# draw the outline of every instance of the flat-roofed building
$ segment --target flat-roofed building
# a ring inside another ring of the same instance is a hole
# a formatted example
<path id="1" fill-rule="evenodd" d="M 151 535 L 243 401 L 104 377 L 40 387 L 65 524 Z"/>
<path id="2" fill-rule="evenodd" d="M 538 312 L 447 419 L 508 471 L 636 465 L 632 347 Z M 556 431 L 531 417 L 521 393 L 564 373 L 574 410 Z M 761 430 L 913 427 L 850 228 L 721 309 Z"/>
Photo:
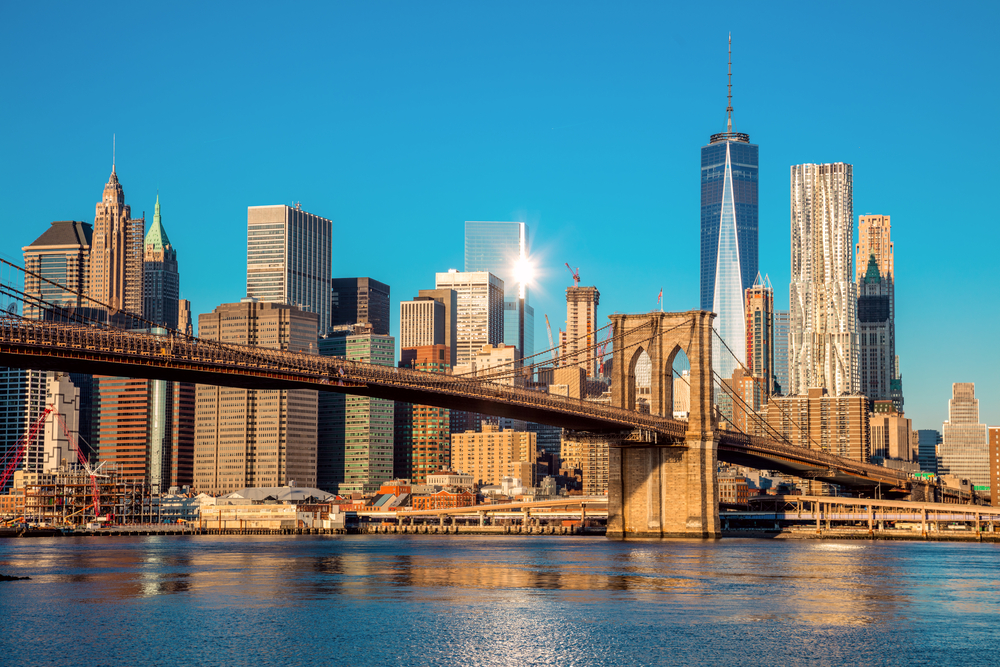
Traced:
<path id="1" fill-rule="evenodd" d="M 197 384 L 194 485 L 198 491 L 214 494 L 227 493 L 248 487 L 280 487 L 294 480 L 302 486 L 315 487 L 317 464 L 317 392 L 312 390 L 260 390 Z M 199 315 L 199 336 L 204 339 L 290 351 L 309 353 L 316 351 L 319 314 L 282 303 L 262 302 L 249 297 L 238 303 L 223 304 L 210 313 Z"/>
<path id="2" fill-rule="evenodd" d="M 317 324 L 320 333 L 325 332 L 330 324 L 331 264 L 332 246 L 332 221 L 304 211 L 299 206 L 268 205 L 247 207 L 247 296 L 265 302 L 289 304 L 318 315 Z"/>
<path id="3" fill-rule="evenodd" d="M 456 340 L 457 365 L 471 364 L 484 345 L 498 345 L 504 341 L 504 283 L 500 278 L 486 271 L 472 272 L 460 272 L 452 270 L 446 273 L 436 273 L 436 289 L 451 289 L 457 293 Z"/>
<path id="4" fill-rule="evenodd" d="M 975 396 L 975 383 L 953 383 L 953 397 L 949 401 L 949 420 L 943 423 L 941 453 L 939 464 L 939 475 L 949 474 L 961 479 L 969 480 L 975 487 L 987 487 L 990 483 L 990 472 L 988 448 L 988 427 L 984 424 L 979 423 L 979 401 Z"/>
<path id="5" fill-rule="evenodd" d="M 764 411 L 769 434 L 776 434 L 793 445 L 822 451 L 859 461 L 869 462 L 871 454 L 869 435 L 869 412 L 867 398 L 861 395 L 830 396 L 825 388 L 812 388 L 804 395 L 771 398 Z"/>
<path id="6" fill-rule="evenodd" d="M 483 423 L 481 432 L 468 431 L 464 433 L 451 435 L 452 469 L 470 475 L 480 484 L 499 484 L 502 478 L 508 474 L 511 462 L 521 462 L 533 465 L 537 459 L 537 442 L 535 433 L 506 430 L 500 431 L 496 425 Z"/>

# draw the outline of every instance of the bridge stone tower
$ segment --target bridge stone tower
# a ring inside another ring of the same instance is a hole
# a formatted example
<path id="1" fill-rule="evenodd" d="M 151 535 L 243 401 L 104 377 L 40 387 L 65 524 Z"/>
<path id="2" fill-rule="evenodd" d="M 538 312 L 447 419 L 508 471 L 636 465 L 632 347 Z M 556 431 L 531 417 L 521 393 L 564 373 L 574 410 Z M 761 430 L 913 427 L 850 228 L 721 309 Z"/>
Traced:
<path id="1" fill-rule="evenodd" d="M 611 443 L 610 455 L 608 538 L 718 537 L 720 532 L 718 509 L 717 446 L 713 405 L 712 358 L 713 312 L 690 311 L 682 313 L 615 314 L 610 316 L 614 331 L 612 405 L 626 409 L 636 409 L 635 368 L 641 352 L 646 350 L 652 364 L 650 413 L 671 418 L 673 413 L 673 363 L 678 351 L 683 349 L 690 363 L 690 415 L 683 441 L 666 442 L 656 437 Z"/>

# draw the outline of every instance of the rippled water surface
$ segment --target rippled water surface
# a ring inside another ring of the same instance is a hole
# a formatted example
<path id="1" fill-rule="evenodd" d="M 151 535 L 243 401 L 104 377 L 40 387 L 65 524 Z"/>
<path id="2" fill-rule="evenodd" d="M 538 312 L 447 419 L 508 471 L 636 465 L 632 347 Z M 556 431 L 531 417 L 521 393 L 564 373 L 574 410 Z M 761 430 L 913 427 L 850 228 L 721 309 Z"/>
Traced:
<path id="1" fill-rule="evenodd" d="M 30 581 L 0 582 L 0 665 L 609 665 L 731 664 L 738 665 L 997 665 L 1000 661 L 1000 549 L 997 545 L 748 540 L 644 542 L 613 542 L 598 538 L 501 538 L 368 536 L 294 537 L 191 537 L 0 539 L 0 573 L 32 577 Z"/>

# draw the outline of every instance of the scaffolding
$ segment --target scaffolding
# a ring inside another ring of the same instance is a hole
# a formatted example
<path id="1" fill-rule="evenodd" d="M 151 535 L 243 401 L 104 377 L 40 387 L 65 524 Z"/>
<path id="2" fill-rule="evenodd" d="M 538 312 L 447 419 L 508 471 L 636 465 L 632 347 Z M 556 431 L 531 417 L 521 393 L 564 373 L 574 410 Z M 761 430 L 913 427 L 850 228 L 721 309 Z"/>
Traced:
<path id="1" fill-rule="evenodd" d="M 94 475 L 81 465 L 66 465 L 47 473 L 18 472 L 15 476 L 15 487 L 23 488 L 23 521 L 41 525 L 82 525 L 93 522 L 121 524 L 153 523 L 158 521 L 158 506 L 151 502 L 150 486 L 143 480 L 129 477 L 119 471 L 117 464 L 106 464 L 98 475 Z M 95 487 L 97 492 L 95 513 Z"/>

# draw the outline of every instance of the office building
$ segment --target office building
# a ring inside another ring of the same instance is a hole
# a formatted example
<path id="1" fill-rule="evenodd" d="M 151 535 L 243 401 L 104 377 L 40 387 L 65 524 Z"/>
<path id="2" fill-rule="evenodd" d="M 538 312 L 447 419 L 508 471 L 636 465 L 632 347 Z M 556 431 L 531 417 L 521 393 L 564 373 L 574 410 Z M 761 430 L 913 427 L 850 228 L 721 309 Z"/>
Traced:
<path id="1" fill-rule="evenodd" d="M 447 325 L 446 318 L 446 309 L 444 304 L 430 297 L 418 297 L 413 300 L 400 302 L 400 343 L 401 349 L 438 345 L 445 345 Z M 450 348 L 448 354 L 450 364 Z"/>
<path id="2" fill-rule="evenodd" d="M 177 330 L 184 335 L 193 336 L 193 324 L 191 308 L 191 302 L 186 299 L 179 299 L 178 304 L 178 321 Z"/>
<path id="3" fill-rule="evenodd" d="M 673 415 L 675 419 L 688 420 L 690 413 L 690 370 L 682 370 L 679 376 L 675 376 L 673 380 Z"/>
<path id="4" fill-rule="evenodd" d="M 169 240 L 162 224 L 159 199 L 157 194 L 152 224 L 144 239 L 144 306 L 143 315 L 145 319 L 169 330 L 177 330 L 179 321 L 179 276 L 176 252 Z"/>
<path id="5" fill-rule="evenodd" d="M 25 302 L 22 313 L 28 319 L 40 319 L 44 317 L 42 309 L 54 304 L 72 311 L 89 305 L 85 297 L 89 290 L 90 270 L 90 251 L 93 229 L 91 224 L 77 221 L 55 221 L 45 232 L 29 245 L 23 248 L 25 272 L 24 292 L 45 303 L 42 308 Z"/>
<path id="6" fill-rule="evenodd" d="M 773 289 L 767 277 L 761 278 L 759 272 L 753 286 L 745 291 L 746 333 L 746 369 L 749 375 L 759 381 L 763 402 L 773 392 L 774 376 L 774 330 Z"/>
<path id="7" fill-rule="evenodd" d="M 774 311 L 774 347 L 774 378 L 777 385 L 777 393 L 784 395 L 789 391 L 789 361 L 788 350 L 790 331 L 790 311 Z"/>
<path id="8" fill-rule="evenodd" d="M 855 246 L 855 278 L 858 283 L 862 282 L 867 272 L 868 257 L 874 256 L 881 275 L 894 282 L 894 250 L 891 238 L 891 220 L 889 215 L 860 215 L 859 220 L 858 242 Z"/>
<path id="9" fill-rule="evenodd" d="M 931 473 L 936 475 L 938 472 L 938 462 L 940 454 L 940 446 L 942 442 L 942 437 L 939 431 L 931 429 L 922 429 L 917 431 L 918 443 L 918 463 L 921 471 Z"/>
<path id="10" fill-rule="evenodd" d="M 149 484 L 154 493 L 165 492 L 171 487 L 192 485 L 195 431 L 195 384 L 119 377 L 95 376 L 94 381 L 96 425 L 93 442 L 98 451 L 98 459 L 114 466 L 123 479 Z"/>
<path id="11" fill-rule="evenodd" d="M 888 459 L 896 461 L 917 461 L 919 443 L 911 440 L 914 432 L 912 428 L 912 422 L 901 413 L 897 412 L 891 400 L 881 400 L 875 402 L 869 418 L 871 458 L 871 462 L 882 465 Z"/>
<path id="12" fill-rule="evenodd" d="M 522 357 L 534 355 L 534 310 L 530 305 L 527 281 L 529 248 L 527 224 L 520 222 L 498 222 L 466 221 L 465 226 L 465 272 L 490 272 L 502 281 L 504 289 L 503 304 L 503 333 L 501 342 L 516 348 Z"/>
<path id="13" fill-rule="evenodd" d="M 337 278 L 332 281 L 331 304 L 331 326 L 344 326 L 358 324 L 370 324 L 374 335 L 390 335 L 390 286 L 365 276 L 355 278 Z"/>
<path id="14" fill-rule="evenodd" d="M 1000 506 L 1000 427 L 990 427 L 988 431 L 989 443 L 989 450 L 988 450 L 990 474 L 990 486 L 991 504 L 996 507 Z"/>
<path id="15" fill-rule="evenodd" d="M 377 492 L 383 483 L 393 478 L 394 436 L 394 401 L 355 395 L 348 395 L 345 402 L 344 451 L 344 481 L 339 485 L 338 492 L 342 494 L 353 493 L 369 494 Z M 348 360 L 391 367 L 395 365 L 395 340 L 392 336 L 375 334 L 372 330 L 345 336 L 345 355 Z"/>
<path id="16" fill-rule="evenodd" d="M 733 373 L 731 378 L 722 380 L 722 390 L 717 395 L 717 402 L 721 419 L 737 431 L 748 434 L 753 434 L 764 418 L 759 415 L 767 400 L 764 381 L 760 378 L 749 374 L 741 368 L 737 368 Z"/>
<path id="17" fill-rule="evenodd" d="M 858 392 L 857 361 L 857 298 L 852 269 L 853 233 L 853 198 L 852 166 L 844 163 L 829 164 L 799 164 L 791 167 L 791 256 L 789 370 L 789 386 L 785 391 L 788 396 L 801 395 L 816 387 L 825 388 L 832 397 Z"/>
<path id="18" fill-rule="evenodd" d="M 48 371 L 46 381 L 46 405 L 54 409 L 45 420 L 40 465 L 36 465 L 32 471 L 26 467 L 21 468 L 30 472 L 50 473 L 65 465 L 75 465 L 79 462 L 78 449 L 81 445 L 79 425 L 81 392 L 73 383 L 69 375 L 61 372 Z"/>
<path id="19" fill-rule="evenodd" d="M 339 487 L 344 481 L 345 459 L 346 415 L 347 395 L 339 392 L 319 391 L 317 406 L 317 487 L 328 493 L 337 493 Z M 371 325 L 340 325 L 332 327 L 318 339 L 318 351 L 322 356 L 346 357 L 347 349 L 347 337 L 359 333 L 371 332 Z"/>
<path id="20" fill-rule="evenodd" d="M 537 458 L 537 442 L 535 433 L 503 430 L 492 424 L 483 424 L 481 432 L 469 431 L 451 436 L 451 445 L 452 469 L 472 476 L 479 485 L 499 485 L 503 477 L 507 476 L 512 463 L 527 463 L 532 469 Z M 533 480 L 524 479 L 524 484 L 532 484 Z"/>
<path id="21" fill-rule="evenodd" d="M 145 230 L 145 218 L 132 219 L 130 207 L 125 204 L 125 196 L 113 165 L 109 180 L 104 189 L 102 200 L 97 203 L 90 248 L 90 272 L 88 296 L 115 311 L 121 311 L 141 315 L 143 311 L 143 238 Z"/>
<path id="22" fill-rule="evenodd" d="M 316 487 L 317 455 L 317 392 L 312 390 L 263 390 L 197 385 L 194 485 L 198 491 L 213 494 L 229 493 L 243 488 L 265 486 L 284 486 L 293 481 L 302 486 Z M 287 304 L 262 302 L 247 297 L 238 303 L 223 304 L 211 312 L 199 316 L 199 336 L 204 339 L 290 351 L 316 352 L 319 315 Z"/>
<path id="23" fill-rule="evenodd" d="M 504 283 L 500 278 L 489 272 L 461 272 L 450 270 L 446 273 L 437 273 L 435 277 L 436 289 L 449 289 L 457 292 L 456 341 L 457 366 L 472 364 L 477 353 L 486 344 L 497 345 L 504 341 L 504 321 L 503 317 Z"/>
<path id="24" fill-rule="evenodd" d="M 715 312 L 717 316 L 713 324 L 716 331 L 732 353 L 716 340 L 713 344 L 713 368 L 720 377 L 729 378 L 740 363 L 745 363 L 745 328 L 744 295 L 758 273 L 758 146 L 750 143 L 748 134 L 734 131 L 731 86 L 731 50 L 726 131 L 711 135 L 709 144 L 701 148 L 701 309 Z"/>
<path id="25" fill-rule="evenodd" d="M 967 479 L 975 487 L 984 488 L 990 485 L 989 444 L 989 437 L 987 425 L 979 423 L 979 401 L 975 397 L 975 383 L 953 383 L 953 395 L 949 402 L 949 419 L 943 424 L 938 475 L 950 474 L 962 479 Z"/>
<path id="26" fill-rule="evenodd" d="M 757 432 L 761 435 L 777 436 L 793 445 L 822 451 L 867 463 L 871 457 L 868 401 L 864 396 L 831 396 L 825 388 L 812 388 L 804 395 L 771 398 L 764 410 L 768 430 Z"/>
<path id="27" fill-rule="evenodd" d="M 325 332 L 330 322 L 332 227 L 331 221 L 304 211 L 297 205 L 293 208 L 285 205 L 249 206 L 247 212 L 247 296 L 265 302 L 288 304 L 317 314 L 320 333 Z"/>
<path id="28" fill-rule="evenodd" d="M 450 417 L 448 409 L 429 406 L 395 402 L 396 430 L 394 473 L 395 478 L 411 479 L 414 484 L 425 484 L 429 475 L 450 467 Z M 450 369 L 450 352 L 444 344 L 402 348 L 400 367 L 426 372 L 444 374 Z"/>
<path id="29" fill-rule="evenodd" d="M 598 335 L 597 313 L 600 295 L 596 287 L 586 287 L 572 286 L 566 288 L 567 314 L 566 331 L 560 331 L 560 354 L 563 358 L 563 364 L 577 365 L 583 369 L 588 377 L 595 377 L 599 374 L 600 362 L 597 351 Z"/>
<path id="30" fill-rule="evenodd" d="M 889 277 L 881 275 L 876 257 L 873 253 L 867 259 L 866 273 L 857 286 L 858 294 L 857 316 L 858 320 L 859 356 L 858 372 L 861 392 L 873 403 L 877 401 L 892 400 L 890 380 L 894 379 L 896 358 L 894 348 L 893 285 Z"/>
<path id="31" fill-rule="evenodd" d="M 458 294 L 455 290 L 447 289 L 418 290 L 418 298 L 431 298 L 444 306 L 445 327 L 443 344 L 450 350 L 450 363 L 453 368 L 457 363 L 457 328 Z"/>
<path id="32" fill-rule="evenodd" d="M 476 354 L 474 360 L 475 376 L 501 385 L 523 387 L 525 382 L 521 369 L 521 359 L 516 348 L 501 343 L 496 346 L 486 344 Z"/>

